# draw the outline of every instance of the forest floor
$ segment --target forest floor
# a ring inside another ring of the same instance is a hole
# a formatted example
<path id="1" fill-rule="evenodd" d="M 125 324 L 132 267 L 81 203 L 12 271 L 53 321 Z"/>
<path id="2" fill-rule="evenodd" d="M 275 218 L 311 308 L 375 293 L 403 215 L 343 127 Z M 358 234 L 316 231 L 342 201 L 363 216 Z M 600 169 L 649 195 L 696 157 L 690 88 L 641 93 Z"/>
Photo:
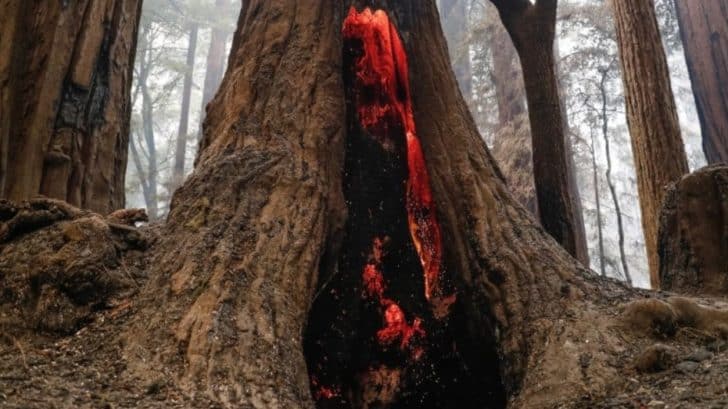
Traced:
<path id="1" fill-rule="evenodd" d="M 161 373 L 140 373 L 129 369 L 133 362 L 144 357 L 128 357 L 123 340 L 129 337 L 128 331 L 130 320 L 144 320 L 138 289 L 142 287 L 147 278 L 146 268 L 148 255 L 153 253 L 153 244 L 149 251 L 127 251 L 121 264 L 135 283 L 131 290 L 116 293 L 86 318 L 80 327 L 64 334 L 34 328 L 30 320 L 23 324 L 22 313 L 16 305 L 0 303 L 0 408 L 214 408 L 222 406 L 202 394 L 191 396 L 180 389 L 175 381 L 177 375 L 172 369 Z M 613 396 L 590 396 L 580 398 L 563 407 L 580 408 L 728 408 L 728 328 L 718 332 L 704 332 L 694 328 L 679 328 L 676 333 L 668 337 L 658 335 L 642 336 L 628 331 L 618 332 L 623 349 L 610 363 L 624 378 L 615 382 L 624 386 Z M 619 321 L 619 305 L 631 300 L 617 296 L 599 307 L 603 316 Z M 728 300 L 697 299 L 698 304 L 728 311 Z M 644 291 L 636 291 L 648 298 L 665 299 L 669 294 Z M 156 233 L 152 226 L 142 233 L 154 237 Z M 68 236 L 70 224 L 57 230 Z M 589 366 L 589 356 L 584 356 L 583 366 Z M 609 293 L 611 285 L 605 285 L 605 291 Z"/>

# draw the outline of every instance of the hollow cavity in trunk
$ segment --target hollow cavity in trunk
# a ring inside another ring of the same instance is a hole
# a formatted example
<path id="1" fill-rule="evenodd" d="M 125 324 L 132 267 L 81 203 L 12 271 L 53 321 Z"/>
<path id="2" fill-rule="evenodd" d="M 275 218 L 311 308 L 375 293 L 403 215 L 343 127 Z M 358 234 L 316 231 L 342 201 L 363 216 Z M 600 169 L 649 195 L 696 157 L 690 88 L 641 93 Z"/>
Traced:
<path id="1" fill-rule="evenodd" d="M 503 408 L 505 399 L 499 376 L 496 353 L 492 343 L 469 339 L 457 293 L 443 257 L 445 251 L 424 157 L 416 131 L 409 86 L 407 57 L 398 33 L 385 12 L 366 9 L 359 13 L 353 7 L 343 25 L 343 66 L 347 97 L 348 127 L 344 187 L 349 214 L 336 273 L 324 278 L 310 313 L 304 343 L 313 396 L 319 408 Z"/>

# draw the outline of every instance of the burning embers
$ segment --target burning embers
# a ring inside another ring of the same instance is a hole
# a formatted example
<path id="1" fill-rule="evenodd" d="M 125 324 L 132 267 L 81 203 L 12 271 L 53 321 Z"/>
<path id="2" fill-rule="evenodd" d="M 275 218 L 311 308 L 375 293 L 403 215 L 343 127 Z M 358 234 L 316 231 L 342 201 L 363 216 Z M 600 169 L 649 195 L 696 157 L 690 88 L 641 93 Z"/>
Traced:
<path id="1" fill-rule="evenodd" d="M 359 13 L 352 7 L 343 25 L 345 79 L 349 117 L 344 191 L 350 212 L 337 273 L 323 286 L 313 305 L 305 339 L 305 350 L 310 372 L 313 395 L 319 408 L 341 407 L 352 408 L 368 407 L 395 408 L 458 407 L 457 402 L 470 402 L 473 391 L 463 392 L 473 376 L 463 362 L 446 319 L 455 296 L 444 272 L 442 239 L 424 156 L 416 132 L 410 91 L 407 57 L 397 31 L 385 12 L 366 9 Z"/>
<path id="2" fill-rule="evenodd" d="M 406 144 L 407 176 L 406 207 L 409 230 L 423 268 L 425 297 L 433 303 L 449 305 L 454 301 L 454 295 L 445 298 L 440 284 L 442 271 L 442 241 L 440 228 L 437 219 L 427 170 L 421 146 L 416 134 L 409 84 L 408 64 L 406 54 L 396 29 L 383 10 L 373 12 L 368 8 L 359 14 L 353 6 L 344 22 L 343 33 L 345 40 L 358 42 L 361 46 L 360 55 L 355 59 L 354 102 L 361 127 L 387 148 L 392 146 L 391 137 L 404 137 Z M 400 128 L 402 135 L 392 135 L 391 128 Z"/>

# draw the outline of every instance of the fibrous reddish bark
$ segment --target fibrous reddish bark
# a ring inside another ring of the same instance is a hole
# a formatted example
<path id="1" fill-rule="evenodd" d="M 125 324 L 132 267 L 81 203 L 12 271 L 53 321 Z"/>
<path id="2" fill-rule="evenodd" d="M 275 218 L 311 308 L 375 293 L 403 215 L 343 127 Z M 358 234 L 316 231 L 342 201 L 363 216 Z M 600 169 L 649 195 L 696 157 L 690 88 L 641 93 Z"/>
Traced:
<path id="1" fill-rule="evenodd" d="M 659 214 L 666 187 L 688 171 L 687 158 L 681 137 L 681 133 L 665 55 L 660 36 L 653 0 L 613 0 L 613 4 L 627 110 L 627 119 L 631 137 L 639 193 L 643 227 L 649 265 L 651 283 L 654 288 L 659 288 L 659 261 L 657 253 L 657 237 Z"/>
<path id="2" fill-rule="evenodd" d="M 708 163 L 728 163 L 728 94 L 724 91 L 728 80 L 728 0 L 704 0 L 700 1 L 682 0 L 675 0 L 678 18 L 686 59 L 701 125 L 703 141 L 703 147 Z"/>
<path id="3" fill-rule="evenodd" d="M 0 25 L 3 31 L 0 40 L 0 196 L 15 200 L 26 199 L 40 194 L 65 200 L 72 204 L 104 213 L 123 207 L 130 111 L 130 89 L 137 30 L 141 9 L 141 0 L 54 2 L 27 2 L 7 0 L 0 3 Z"/>

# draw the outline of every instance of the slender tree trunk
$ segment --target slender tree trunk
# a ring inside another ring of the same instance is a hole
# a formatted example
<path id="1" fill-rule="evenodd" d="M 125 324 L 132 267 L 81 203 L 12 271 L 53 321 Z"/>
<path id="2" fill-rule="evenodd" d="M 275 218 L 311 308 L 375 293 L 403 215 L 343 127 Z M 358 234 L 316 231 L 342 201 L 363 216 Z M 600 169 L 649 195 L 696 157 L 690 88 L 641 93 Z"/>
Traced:
<path id="1" fill-rule="evenodd" d="M 498 9 L 502 20 L 512 39 L 521 60 L 527 97 L 532 137 L 534 174 L 541 224 L 573 256 L 583 258 L 580 241 L 578 223 L 575 217 L 575 201 L 569 175 L 569 162 L 565 140 L 565 124 L 561 107 L 553 48 L 555 32 L 557 2 L 553 0 L 540 0 L 533 4 L 526 0 L 509 1 L 499 0 L 492 2 Z"/>
<path id="2" fill-rule="evenodd" d="M 472 77 L 470 57 L 469 21 L 468 4 L 468 0 L 442 0 L 440 9 L 443 19 L 443 26 L 454 71 L 461 91 L 467 102 L 472 99 Z"/>
<path id="3" fill-rule="evenodd" d="M 615 210 L 615 214 L 617 219 L 618 237 L 618 242 L 620 254 L 620 259 L 625 279 L 630 286 L 632 285 L 632 280 L 626 258 L 624 245 L 625 239 L 624 231 L 621 208 L 616 191 L 616 188 L 611 176 L 612 168 L 609 134 L 609 125 L 607 111 L 608 104 L 606 83 L 608 72 L 609 71 L 602 71 L 602 77 L 600 81 L 601 107 L 602 129 L 602 134 L 605 146 L 605 153 L 607 162 L 606 173 L 606 178 L 612 199 Z"/>
<path id="4" fill-rule="evenodd" d="M 517 200 L 529 210 L 538 219 L 539 215 L 533 168 L 530 125 L 528 121 L 526 109 L 526 94 L 523 82 L 523 78 L 515 48 L 506 30 L 501 23 L 497 22 L 492 25 L 493 29 L 491 36 L 491 50 L 493 61 L 493 77 L 498 110 L 498 129 L 494 138 L 492 153 L 505 177 L 508 185 Z"/>
<path id="5" fill-rule="evenodd" d="M 150 35 L 151 23 L 146 23 L 142 28 L 140 35 L 140 39 L 143 52 L 140 67 L 138 80 L 142 98 L 142 134 L 144 142 L 146 146 L 146 162 L 147 166 L 146 177 L 147 188 L 145 191 L 145 199 L 148 215 L 151 220 L 156 220 L 158 216 L 158 166 L 154 126 L 154 111 L 153 100 L 148 87 L 149 76 L 152 65 L 152 45 Z"/>
<path id="6" fill-rule="evenodd" d="M 703 148 L 709 164 L 728 163 L 728 95 L 726 88 L 728 81 L 728 0 L 675 0 L 677 14 L 685 52 L 686 59 L 701 125 L 703 141 Z"/>
<path id="7" fill-rule="evenodd" d="M 627 115 L 638 182 L 643 227 L 650 271 L 651 284 L 655 288 L 659 288 L 657 245 L 658 221 L 666 186 L 688 172 L 688 167 L 672 90 L 666 58 L 662 44 L 655 14 L 653 0 L 614 0 L 613 4 L 627 108 Z"/>
<path id="8" fill-rule="evenodd" d="M 499 128 L 505 126 L 522 114 L 526 114 L 526 96 L 522 73 L 518 64 L 517 52 L 505 28 L 500 24 L 494 24 L 491 40 L 491 46 L 493 62 L 493 74 L 496 91 L 496 97 L 498 108 Z"/>
<path id="9" fill-rule="evenodd" d="M 198 23 L 191 23 L 189 30 L 189 34 L 182 97 L 180 117 L 174 160 L 171 190 L 173 190 L 182 183 L 184 177 L 187 146 L 191 95 L 195 60 L 199 27 Z"/>
<path id="10" fill-rule="evenodd" d="M 208 104 L 213 98 L 219 87 L 223 77 L 227 56 L 225 52 L 228 34 L 224 29 L 218 26 L 212 28 L 210 44 L 207 56 L 205 78 L 203 87 L 200 125 L 200 131 L 206 115 L 206 108 Z M 216 12 L 222 13 L 229 8 L 229 0 L 216 0 L 215 5 Z"/>
<path id="11" fill-rule="evenodd" d="M 599 186 L 598 175 L 598 167 L 595 152 L 595 140 L 592 133 L 590 151 L 592 162 L 592 173 L 594 190 L 596 209 L 598 239 L 599 261 L 600 270 L 599 271 L 602 276 L 606 276 L 604 247 L 603 234 L 603 227 Z"/>
<path id="12" fill-rule="evenodd" d="M 5 0 L 0 3 L 0 123 L 0 196 L 15 200 L 27 199 L 39 194 L 66 200 L 72 204 L 106 213 L 124 206 L 124 180 L 126 167 L 130 111 L 130 91 L 137 30 L 141 9 L 141 0 L 52 2 L 32 2 Z"/>
<path id="13" fill-rule="evenodd" d="M 583 211 L 581 197 L 577 181 L 576 168 L 572 144 L 571 131 L 564 93 L 565 88 L 562 83 L 559 73 L 560 68 L 558 62 L 560 55 L 558 38 L 554 38 L 554 45 L 555 69 L 558 82 L 560 109 L 564 124 L 565 151 L 567 158 L 567 168 L 570 196 L 572 203 L 573 218 L 575 222 L 576 257 L 584 266 L 589 267 L 590 263 L 585 227 L 583 217 Z"/>

